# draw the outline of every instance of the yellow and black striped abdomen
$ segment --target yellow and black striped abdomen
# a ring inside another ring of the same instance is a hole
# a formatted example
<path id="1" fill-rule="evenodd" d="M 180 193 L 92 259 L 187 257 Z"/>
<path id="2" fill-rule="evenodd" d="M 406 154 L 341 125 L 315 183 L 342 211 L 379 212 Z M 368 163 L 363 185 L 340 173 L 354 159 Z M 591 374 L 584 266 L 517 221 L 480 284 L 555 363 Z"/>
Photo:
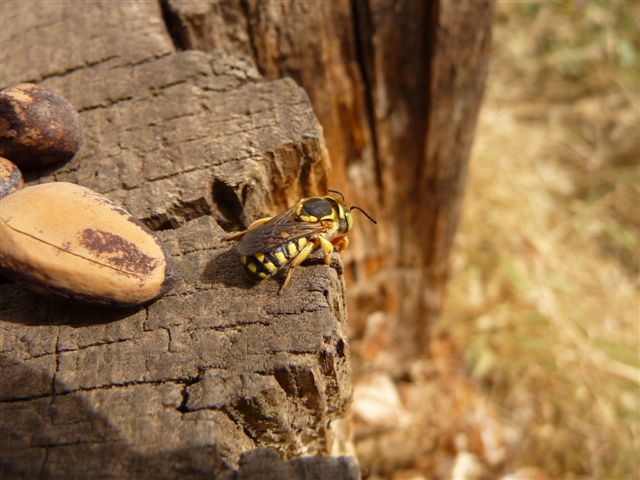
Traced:
<path id="1" fill-rule="evenodd" d="M 308 244 L 308 240 L 303 237 L 282 244 L 276 248 L 268 252 L 244 256 L 241 258 L 244 269 L 249 278 L 255 281 L 260 281 L 274 274 L 281 268 L 287 264 Z"/>

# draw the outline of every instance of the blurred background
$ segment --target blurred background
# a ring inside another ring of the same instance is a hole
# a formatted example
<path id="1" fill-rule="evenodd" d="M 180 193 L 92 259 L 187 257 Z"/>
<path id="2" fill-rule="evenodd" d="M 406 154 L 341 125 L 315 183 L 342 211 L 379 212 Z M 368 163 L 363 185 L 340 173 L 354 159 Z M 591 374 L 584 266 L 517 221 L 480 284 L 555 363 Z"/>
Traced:
<path id="1" fill-rule="evenodd" d="M 551 478 L 639 478 L 640 363 L 639 240 L 640 228 L 640 58 L 638 25 L 640 2 L 604 1 L 497 2 L 490 72 L 475 139 L 461 225 L 456 238 L 452 276 L 442 321 L 464 352 L 466 369 L 517 436 L 517 449 L 510 460 L 513 471 L 524 465 L 538 465 Z"/>
<path id="2" fill-rule="evenodd" d="M 456 236 L 448 292 L 432 349 L 440 377 L 448 368 L 457 374 L 460 365 L 470 383 L 442 380 L 439 388 L 427 373 L 394 384 L 381 375 L 358 378 L 354 405 L 357 447 L 366 474 L 400 479 L 443 478 L 565 479 L 632 479 L 640 477 L 640 334 L 639 271 L 640 245 L 640 40 L 638 27 L 640 1 L 517 1 L 499 0 L 496 5 L 489 75 L 474 142 L 461 222 Z M 368 429 L 375 423 L 373 411 L 403 435 L 381 434 L 374 443 Z M 419 399 L 431 395 L 442 399 L 427 407 Z M 401 444 L 406 458 L 388 452 Z M 425 441 L 431 429 L 439 431 L 437 438 Z M 439 423 L 433 419 L 442 413 L 449 417 Z M 433 460 L 440 452 L 445 460 Z"/>
<path id="3" fill-rule="evenodd" d="M 505 418 L 524 433 L 514 463 L 540 464 L 552 478 L 639 478 L 640 357 L 639 248 L 640 221 L 640 105 L 639 2 L 605 1 L 523 2 L 498 1 L 495 19 L 493 49 L 485 99 L 479 120 L 461 226 L 454 251 L 454 269 L 443 319 L 465 351 L 466 367 Z"/>

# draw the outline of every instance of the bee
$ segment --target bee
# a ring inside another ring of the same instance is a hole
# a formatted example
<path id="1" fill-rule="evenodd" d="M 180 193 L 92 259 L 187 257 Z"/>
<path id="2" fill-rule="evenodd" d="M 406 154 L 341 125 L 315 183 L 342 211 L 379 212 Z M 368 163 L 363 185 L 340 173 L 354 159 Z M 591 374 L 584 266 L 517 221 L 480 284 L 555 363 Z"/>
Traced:
<path id="1" fill-rule="evenodd" d="M 282 268 L 288 267 L 285 279 L 280 289 L 280 294 L 286 288 L 294 269 L 306 260 L 312 252 L 321 248 L 324 253 L 324 263 L 329 266 L 330 256 L 334 249 L 341 253 L 349 244 L 348 234 L 354 224 L 351 210 L 359 210 L 373 223 L 378 224 L 371 216 L 358 206 L 346 207 L 344 197 L 339 191 L 329 189 L 329 193 L 336 193 L 340 198 L 329 195 L 301 199 L 294 206 L 275 216 L 262 218 L 252 223 L 246 230 L 232 234 L 225 239 L 230 240 L 241 239 L 237 246 L 245 272 L 252 281 L 260 281 L 272 276 Z"/>

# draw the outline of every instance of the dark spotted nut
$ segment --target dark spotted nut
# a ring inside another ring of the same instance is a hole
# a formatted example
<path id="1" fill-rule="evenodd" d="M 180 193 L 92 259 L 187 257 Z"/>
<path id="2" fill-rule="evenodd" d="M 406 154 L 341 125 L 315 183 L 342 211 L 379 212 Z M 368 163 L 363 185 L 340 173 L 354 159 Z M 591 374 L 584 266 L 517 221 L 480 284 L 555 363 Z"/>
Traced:
<path id="1" fill-rule="evenodd" d="M 0 157 L 0 198 L 1 198 L 23 187 L 24 185 L 24 181 L 21 173 L 17 166 L 7 159 Z"/>
<path id="2" fill-rule="evenodd" d="M 11 278 L 28 287 L 40 292 L 96 303 L 114 305 L 136 305 L 148 302 L 163 294 L 173 283 L 171 260 L 158 239 L 144 226 L 124 210 L 103 196 L 87 188 L 68 183 L 56 182 L 26 187 L 0 199 L 0 269 Z"/>
<path id="3" fill-rule="evenodd" d="M 33 84 L 24 83 L 0 91 L 0 156 L 7 158 L 23 169 L 27 169 L 49 164 L 66 161 L 72 158 L 78 150 L 82 141 L 82 131 L 78 114 L 65 99 L 47 88 Z"/>

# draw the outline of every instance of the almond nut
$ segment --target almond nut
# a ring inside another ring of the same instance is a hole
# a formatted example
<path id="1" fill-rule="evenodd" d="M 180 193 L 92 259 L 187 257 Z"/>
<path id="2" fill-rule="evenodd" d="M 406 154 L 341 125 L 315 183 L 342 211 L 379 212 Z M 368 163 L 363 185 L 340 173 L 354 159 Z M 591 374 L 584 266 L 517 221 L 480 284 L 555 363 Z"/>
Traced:
<path id="1" fill-rule="evenodd" d="M 65 98 L 44 87 L 33 84 L 23 83 L 0 91 L 0 156 L 7 158 L 23 169 L 37 167 L 48 164 L 66 161 L 72 158 L 78 150 L 82 141 L 82 131 L 78 114 Z"/>
<path id="2" fill-rule="evenodd" d="M 28 287 L 41 292 L 95 303 L 119 305 L 136 305 L 148 302 L 163 294 L 174 283 L 170 257 L 154 234 L 123 209 L 101 195 L 87 188 L 68 183 L 56 182 L 26 187 L 0 199 L 0 268 L 10 277 Z"/>
<path id="3" fill-rule="evenodd" d="M 16 165 L 7 159 L 0 157 L 0 198 L 1 198 L 24 186 L 24 182 L 22 174 Z"/>

